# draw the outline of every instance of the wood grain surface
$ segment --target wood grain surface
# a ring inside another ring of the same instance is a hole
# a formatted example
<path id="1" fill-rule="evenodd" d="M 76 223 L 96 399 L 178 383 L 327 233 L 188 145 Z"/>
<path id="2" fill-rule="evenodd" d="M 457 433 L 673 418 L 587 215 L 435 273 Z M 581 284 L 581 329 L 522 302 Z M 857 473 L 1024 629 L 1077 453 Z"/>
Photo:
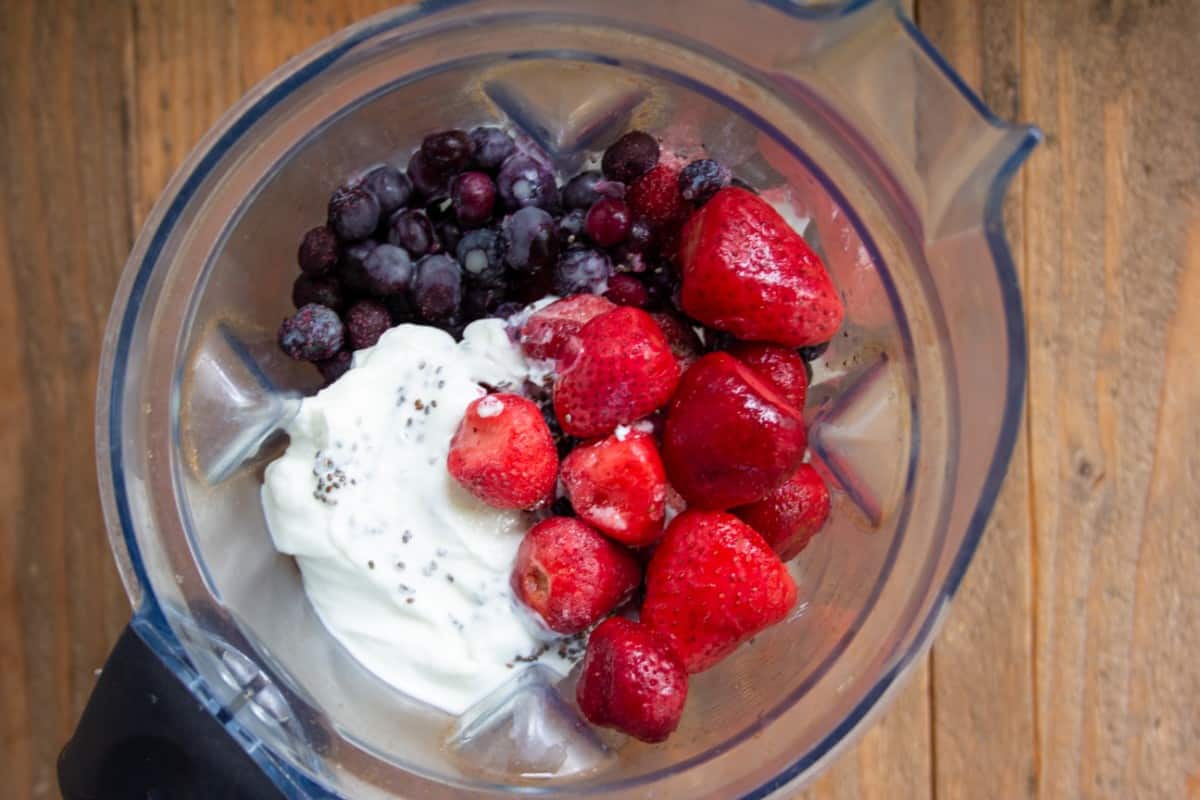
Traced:
<path id="1" fill-rule="evenodd" d="M 885 715 L 805 793 L 808 798 L 1200 798 L 1200 269 L 1200 12 L 1189 0 L 919 0 L 914 12 L 920 26 L 999 116 L 1041 124 L 1048 139 L 1022 171 L 1005 210 L 1026 299 L 1031 360 L 1026 423 L 997 509 L 937 643 Z M 283 61 L 339 28 L 393 4 L 382 0 L 0 1 L 0 344 L 0 727 L 5 797 L 55 798 L 54 762 L 128 613 L 100 515 L 94 467 L 92 419 L 99 345 L 113 289 L 135 233 L 173 170 L 200 136 L 235 99 Z"/>

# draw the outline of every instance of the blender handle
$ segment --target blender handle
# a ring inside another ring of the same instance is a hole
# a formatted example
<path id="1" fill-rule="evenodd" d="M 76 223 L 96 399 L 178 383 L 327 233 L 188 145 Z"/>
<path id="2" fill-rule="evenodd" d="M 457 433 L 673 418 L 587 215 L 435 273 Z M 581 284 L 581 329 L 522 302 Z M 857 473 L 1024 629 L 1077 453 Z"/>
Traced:
<path id="1" fill-rule="evenodd" d="M 109 657 L 77 727 L 58 758 L 59 787 L 65 800 L 114 800 L 126 798 L 228 798 L 232 800 L 279 800 L 285 797 L 266 774 L 136 632 L 131 625 L 125 629 Z"/>

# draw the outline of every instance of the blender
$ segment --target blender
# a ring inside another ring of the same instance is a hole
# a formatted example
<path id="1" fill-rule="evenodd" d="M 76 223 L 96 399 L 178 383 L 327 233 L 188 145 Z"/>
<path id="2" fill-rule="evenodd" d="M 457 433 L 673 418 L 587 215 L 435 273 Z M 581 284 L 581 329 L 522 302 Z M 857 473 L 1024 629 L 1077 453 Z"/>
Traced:
<path id="1" fill-rule="evenodd" d="M 566 796 L 762 797 L 790 792 L 809 780 L 863 729 L 925 651 L 967 567 L 1003 479 L 1021 420 L 1026 354 L 1021 298 L 1000 215 L 1006 186 L 1041 134 L 994 119 L 891 0 L 806 6 L 784 0 L 702 0 L 650 3 L 627 0 L 431 0 L 372 18 L 327 40 L 277 71 L 226 114 L 180 168 L 148 218 L 122 276 L 104 342 L 97 411 L 97 460 L 108 530 L 134 613 L 59 764 L 66 798 L 137 796 L 339 798 Z M 567 174 L 624 130 L 640 127 L 679 147 L 700 146 L 750 184 L 787 198 L 844 297 L 847 323 L 815 366 L 809 418 L 812 458 L 835 490 L 834 519 L 796 562 L 801 602 L 788 619 L 693 681 L 685 720 L 667 744 L 650 746 L 589 728 L 573 707 L 567 682 L 535 664 L 457 718 L 420 703 L 366 671 L 331 637 L 307 602 L 296 565 L 273 549 L 259 502 L 262 469 L 284 446 L 282 428 L 319 382 L 315 371 L 280 354 L 273 334 L 288 305 L 295 242 L 323 216 L 327 192 L 364 164 L 404 161 L 426 132 L 498 121 L 529 134 Z"/>

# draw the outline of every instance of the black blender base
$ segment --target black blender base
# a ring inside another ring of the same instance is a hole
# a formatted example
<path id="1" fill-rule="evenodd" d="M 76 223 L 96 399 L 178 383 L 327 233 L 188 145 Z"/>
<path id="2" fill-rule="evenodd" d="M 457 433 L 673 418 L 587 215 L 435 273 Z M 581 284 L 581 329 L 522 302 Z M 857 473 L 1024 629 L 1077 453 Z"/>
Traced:
<path id="1" fill-rule="evenodd" d="M 191 694 L 131 627 L 127 627 L 113 650 L 71 740 L 65 746 L 57 763 L 60 787 L 64 800 L 208 800 L 219 798 L 234 800 L 282 800 L 284 795 L 211 714 Z"/>

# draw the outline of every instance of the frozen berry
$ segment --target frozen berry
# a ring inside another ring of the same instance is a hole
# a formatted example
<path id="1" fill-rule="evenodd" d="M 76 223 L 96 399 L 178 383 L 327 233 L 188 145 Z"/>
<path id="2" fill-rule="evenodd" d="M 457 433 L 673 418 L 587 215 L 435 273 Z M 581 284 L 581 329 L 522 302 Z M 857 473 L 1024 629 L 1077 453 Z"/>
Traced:
<path id="1" fill-rule="evenodd" d="M 603 296 L 618 305 L 631 306 L 643 308 L 649 303 L 649 294 L 644 284 L 639 280 L 628 274 L 618 273 L 609 277 L 607 290 Z"/>
<path id="2" fill-rule="evenodd" d="M 612 265 L 607 255 L 601 251 L 590 248 L 576 248 L 560 254 L 555 270 L 554 279 L 554 292 L 561 296 L 565 296 L 582 292 L 598 293 L 603 290 L 612 272 Z"/>
<path id="3" fill-rule="evenodd" d="M 729 184 L 731 177 L 727 167 L 712 159 L 700 159 L 690 163 L 681 171 L 678 180 L 680 194 L 684 199 L 697 205 L 703 205 L 719 190 Z"/>
<path id="4" fill-rule="evenodd" d="M 505 270 L 500 249 L 501 245 L 499 233 L 493 229 L 485 228 L 466 232 L 458 244 L 455 254 L 464 271 L 466 280 L 474 285 L 501 288 L 505 283 Z"/>
<path id="5" fill-rule="evenodd" d="M 475 166 L 481 169 L 491 171 L 498 169 L 505 159 L 512 154 L 515 149 L 515 144 L 512 138 L 500 128 L 488 126 L 480 126 L 473 129 L 470 133 L 474 151 L 473 162 Z"/>
<path id="6" fill-rule="evenodd" d="M 463 173 L 454 179 L 451 190 L 454 211 L 460 224 L 466 227 L 478 227 L 486 224 L 492 215 L 496 196 L 496 187 L 492 180 L 486 173 L 473 171 Z"/>
<path id="7" fill-rule="evenodd" d="M 343 318 L 347 343 L 353 351 L 373 346 L 387 329 L 391 326 L 391 319 L 387 307 L 377 300 L 365 299 L 357 302 L 346 311 Z"/>
<path id="8" fill-rule="evenodd" d="M 502 230 L 506 262 L 515 270 L 522 272 L 531 272 L 553 264 L 558 256 L 559 247 L 554 220 L 546 210 L 530 206 L 516 211 L 505 220 Z"/>
<path id="9" fill-rule="evenodd" d="M 412 295 L 419 314 L 423 319 L 433 322 L 446 322 L 458 311 L 462 293 L 462 271 L 458 263 L 448 255 L 436 254 L 424 258 L 418 263 L 412 289 Z"/>
<path id="10" fill-rule="evenodd" d="M 343 347 L 344 327 L 336 312 L 328 307 L 313 303 L 304 306 L 283 321 L 278 332 L 279 344 L 283 351 L 294 360 L 319 361 L 332 357 Z"/>
<path id="11" fill-rule="evenodd" d="M 679 191 L 679 173 L 668 165 L 659 165 L 646 173 L 630 185 L 626 200 L 634 214 L 644 219 L 652 229 L 659 230 L 677 224 L 687 215 L 688 209 Z"/>
<path id="12" fill-rule="evenodd" d="M 471 159 L 473 152 L 472 138 L 464 131 L 455 129 L 432 134 L 424 138 L 420 151 L 427 162 L 435 169 L 447 175 L 458 173 L 465 169 Z"/>
<path id="13" fill-rule="evenodd" d="M 413 265 L 408 252 L 403 248 L 389 244 L 382 244 L 374 249 L 363 262 L 366 286 L 373 294 L 384 295 L 396 294 L 407 290 L 412 281 Z"/>
<path id="14" fill-rule="evenodd" d="M 298 250 L 298 263 L 301 270 L 307 274 L 315 276 L 326 274 L 336 266 L 338 259 L 339 244 L 336 234 L 329 226 L 319 226 L 307 231 Z"/>
<path id="15" fill-rule="evenodd" d="M 407 166 L 407 175 L 414 189 L 424 197 L 428 199 L 445 197 L 447 193 L 449 176 L 431 163 L 420 149 L 412 155 Z"/>
<path id="16" fill-rule="evenodd" d="M 497 185 L 500 196 L 507 208 L 514 210 L 532 206 L 553 211 L 558 205 L 558 191 L 553 173 L 547 166 L 527 155 L 517 152 L 504 161 L 497 176 Z"/>
<path id="17" fill-rule="evenodd" d="M 327 384 L 331 384 L 343 375 L 350 369 L 352 361 L 352 353 L 347 350 L 343 350 L 329 358 L 316 362 L 316 366 Z"/>
<path id="18" fill-rule="evenodd" d="M 654 238 L 654 231 L 646 220 L 638 218 L 633 220 L 623 244 L 625 248 L 634 253 L 642 253 L 647 251 Z"/>
<path id="19" fill-rule="evenodd" d="M 491 316 L 499 305 L 505 301 L 506 297 L 505 287 L 500 287 L 477 285 L 469 285 L 463 296 L 463 312 L 467 320 L 473 320 Z"/>
<path id="20" fill-rule="evenodd" d="M 345 294 L 340 282 L 336 278 L 329 276 L 314 277 L 306 274 L 300 274 L 293 284 L 292 295 L 293 305 L 297 308 L 313 303 L 325 306 L 337 310 L 341 308 L 345 301 Z"/>
<path id="21" fill-rule="evenodd" d="M 563 206 L 568 209 L 580 209 L 586 211 L 601 197 L 595 186 L 605 178 L 600 171 L 591 170 L 579 173 L 570 179 L 564 186 L 561 193 Z"/>
<path id="22" fill-rule="evenodd" d="M 435 252 L 440 250 L 449 253 L 454 253 L 463 235 L 462 229 L 454 220 L 437 220 L 434 225 L 437 241 L 434 248 Z"/>
<path id="23" fill-rule="evenodd" d="M 557 220 L 557 233 L 561 246 L 565 248 L 581 243 L 585 233 L 585 227 L 587 212 L 582 209 L 572 209 Z"/>
<path id="24" fill-rule="evenodd" d="M 820 475 L 811 464 L 806 463 L 783 485 L 756 502 L 736 508 L 732 512 L 759 533 L 784 562 L 793 558 L 806 548 L 813 537 L 823 528 L 829 517 L 831 509 L 831 500 L 828 489 Z"/>
<path id="25" fill-rule="evenodd" d="M 368 191 L 360 186 L 344 186 L 336 190 L 331 197 L 328 208 L 329 223 L 340 238 L 346 241 L 355 241 L 367 238 L 374 232 L 378 224 L 381 212 L 378 200 Z"/>
<path id="26" fill-rule="evenodd" d="M 435 234 L 432 223 L 426 213 L 421 210 L 409 209 L 400 211 L 391 217 L 388 225 L 387 236 L 388 243 L 406 249 L 412 258 L 419 258 L 434 250 Z"/>
<path id="27" fill-rule="evenodd" d="M 408 203 L 413 191 L 412 184 L 408 177 L 391 165 L 383 165 L 372 170 L 365 175 L 362 181 L 362 186 L 374 195 L 379 204 L 382 216 L 387 216 Z"/>
<path id="28" fill-rule="evenodd" d="M 804 361 L 809 362 L 814 361 L 822 356 L 828 349 L 830 342 L 826 341 L 821 343 L 809 346 L 801 347 L 798 352 L 800 356 Z"/>
<path id="29" fill-rule="evenodd" d="M 338 267 L 338 277 L 346 288 L 356 292 L 369 292 L 365 269 L 365 262 L 379 245 L 374 240 L 368 239 L 352 244 L 344 249 Z"/>
<path id="30" fill-rule="evenodd" d="M 450 475 L 471 494 L 496 508 L 511 509 L 529 509 L 548 503 L 553 495 L 559 463 L 552 437 L 538 406 L 527 398 L 509 393 L 495 393 L 479 398 L 468 405 L 461 422 L 451 441 L 446 463 Z"/>
<path id="31" fill-rule="evenodd" d="M 402 293 L 381 298 L 390 313 L 393 325 L 415 322 L 419 321 L 417 312 L 413 304 L 409 293 Z"/>
<path id="32" fill-rule="evenodd" d="M 647 133 L 636 130 L 627 133 L 607 148 L 602 157 L 602 166 L 603 174 L 610 179 L 620 181 L 628 184 L 651 169 L 658 163 L 660 152 L 659 143 Z"/>
<path id="33" fill-rule="evenodd" d="M 585 227 L 586 233 L 594 242 L 602 247 L 611 247 L 623 241 L 629 233 L 631 222 L 630 210 L 624 201 L 607 198 L 601 198 L 591 207 L 586 216 Z"/>

